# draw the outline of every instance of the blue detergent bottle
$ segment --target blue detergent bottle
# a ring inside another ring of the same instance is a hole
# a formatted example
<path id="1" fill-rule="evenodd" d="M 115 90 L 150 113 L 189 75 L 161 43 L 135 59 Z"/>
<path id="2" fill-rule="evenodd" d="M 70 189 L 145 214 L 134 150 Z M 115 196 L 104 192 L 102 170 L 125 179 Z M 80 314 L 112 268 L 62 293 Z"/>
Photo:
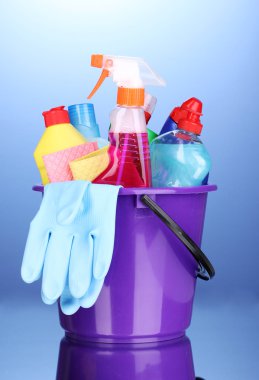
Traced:
<path id="1" fill-rule="evenodd" d="M 175 120 L 174 119 L 174 112 L 176 108 L 180 109 L 177 107 L 173 109 L 173 110 L 168 117 L 163 126 L 160 132 L 160 135 L 162 135 L 168 132 L 170 132 L 176 129 L 177 129 L 177 124 Z"/>
<path id="2" fill-rule="evenodd" d="M 109 144 L 107 140 L 101 138 L 100 135 L 99 127 L 96 121 L 94 107 L 93 103 L 85 103 L 81 104 L 75 104 L 68 107 L 69 116 L 71 124 L 85 137 L 87 141 L 97 142 L 99 149 Z"/>
<path id="3" fill-rule="evenodd" d="M 153 187 L 180 187 L 199 186 L 207 183 L 208 179 L 208 175 L 211 167 L 211 159 L 204 145 L 198 136 L 200 135 L 202 128 L 200 121 L 200 117 L 202 114 L 202 102 L 195 98 L 191 98 L 182 104 L 181 108 L 185 111 L 178 122 L 177 129 L 170 131 L 159 136 L 152 141 L 150 148 L 151 154 L 152 176 L 152 183 Z"/>

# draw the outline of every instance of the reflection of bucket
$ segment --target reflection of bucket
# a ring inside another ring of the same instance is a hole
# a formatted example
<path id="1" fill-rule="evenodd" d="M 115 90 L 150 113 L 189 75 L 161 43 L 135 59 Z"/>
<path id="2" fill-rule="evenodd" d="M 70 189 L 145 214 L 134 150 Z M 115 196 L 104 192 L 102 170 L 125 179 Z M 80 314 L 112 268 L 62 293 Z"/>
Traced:
<path id="1" fill-rule="evenodd" d="M 120 379 L 125 380 L 194 380 L 195 378 L 191 347 L 189 339 L 185 336 L 171 341 L 139 344 L 110 344 L 85 342 L 85 343 L 72 340 L 66 337 L 61 341 L 59 355 L 57 374 L 56 380 L 116 380 Z"/>
<path id="2" fill-rule="evenodd" d="M 160 340 L 167 340 L 182 336 L 190 324 L 198 266 L 197 262 L 182 243 L 153 212 L 142 203 L 141 198 L 145 193 L 156 202 L 194 241 L 199 246 L 201 242 L 207 196 L 208 191 L 216 190 L 216 186 L 200 186 L 202 187 L 161 189 L 120 189 L 117 208 L 115 243 L 112 263 L 103 288 L 94 306 L 88 309 L 80 308 L 74 315 L 66 316 L 60 310 L 60 323 L 70 337 L 87 339 L 92 341 L 115 342 L 150 342 Z"/>

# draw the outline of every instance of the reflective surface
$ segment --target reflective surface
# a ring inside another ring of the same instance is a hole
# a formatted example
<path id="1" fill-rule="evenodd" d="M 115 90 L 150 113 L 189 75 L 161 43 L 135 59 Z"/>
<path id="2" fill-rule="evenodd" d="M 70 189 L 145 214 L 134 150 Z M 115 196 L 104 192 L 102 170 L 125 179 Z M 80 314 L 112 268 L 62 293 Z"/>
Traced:
<path id="1" fill-rule="evenodd" d="M 219 302 L 212 298 L 203 303 L 198 300 L 194 305 L 192 323 L 188 333 L 191 343 L 194 367 L 196 376 L 206 380 L 257 380 L 259 372 L 259 308 L 258 301 L 244 294 L 242 298 L 236 300 L 232 298 L 227 302 Z M 23 379 L 54 380 L 56 375 L 60 341 L 63 337 L 63 331 L 59 326 L 56 306 L 48 307 L 41 302 L 38 295 L 24 302 L 26 298 L 23 293 L 23 297 L 6 300 L 2 298 L 0 305 L 1 331 L 0 350 L 1 380 L 19 380 Z M 197 292 L 201 294 L 205 291 L 198 286 Z M 156 349 L 152 354 L 153 359 L 157 354 Z M 25 286 L 24 294 L 28 291 Z M 191 354 L 187 350 L 187 356 Z M 178 380 L 177 377 L 171 380 Z"/>
<path id="2" fill-rule="evenodd" d="M 127 344 L 112 344 L 77 342 L 66 337 L 61 341 L 58 365 L 57 380 L 152 380 L 194 380 L 195 378 L 190 340 L 185 336 L 181 338 L 164 342 L 157 343 Z"/>

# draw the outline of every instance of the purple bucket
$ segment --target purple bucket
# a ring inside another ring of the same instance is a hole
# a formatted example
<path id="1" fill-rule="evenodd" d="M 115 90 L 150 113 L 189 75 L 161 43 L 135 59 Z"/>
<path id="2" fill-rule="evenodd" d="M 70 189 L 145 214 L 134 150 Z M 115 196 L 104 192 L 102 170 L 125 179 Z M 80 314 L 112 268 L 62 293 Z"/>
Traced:
<path id="1" fill-rule="evenodd" d="M 61 325 L 71 339 L 111 343 L 153 342 L 173 339 L 184 335 L 191 322 L 192 310 L 197 275 L 204 276 L 200 271 L 200 267 L 195 257 L 201 243 L 207 198 L 208 192 L 216 190 L 216 186 L 212 185 L 186 188 L 142 189 L 121 189 L 118 198 L 116 221 L 115 246 L 111 265 L 102 290 L 94 306 L 88 309 L 80 308 L 74 315 L 68 316 L 59 311 Z M 199 254 L 202 262 L 212 277 L 213 271 L 208 260 L 200 250 Z M 153 203 L 158 205 L 167 214 L 164 220 L 156 209 L 150 210 Z M 167 216 L 171 217 L 177 225 L 170 228 Z M 185 245 L 178 239 L 185 240 Z M 188 235 L 194 242 L 188 240 Z M 193 245 L 195 252 L 191 253 Z M 142 198 L 145 193 L 147 199 Z M 177 232 L 177 237 L 172 231 Z"/>

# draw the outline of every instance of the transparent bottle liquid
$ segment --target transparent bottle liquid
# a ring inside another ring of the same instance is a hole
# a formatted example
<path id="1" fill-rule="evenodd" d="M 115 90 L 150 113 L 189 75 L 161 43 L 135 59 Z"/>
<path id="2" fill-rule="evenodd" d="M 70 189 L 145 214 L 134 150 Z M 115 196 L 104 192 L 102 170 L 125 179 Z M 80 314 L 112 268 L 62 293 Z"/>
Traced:
<path id="1" fill-rule="evenodd" d="M 109 164 L 106 170 L 95 179 L 93 183 L 120 185 L 124 187 L 151 187 L 151 172 L 150 153 L 144 112 L 141 107 L 119 106 L 112 111 L 110 119 L 111 121 L 111 128 L 109 134 L 110 146 L 108 151 L 110 160 Z"/>
<path id="2" fill-rule="evenodd" d="M 211 165 L 210 157 L 204 145 L 198 137 L 198 136 L 188 132 L 176 130 L 160 136 L 154 140 L 151 145 L 152 178 L 153 187 L 180 187 L 198 186 L 204 184 L 206 184 Z"/>

